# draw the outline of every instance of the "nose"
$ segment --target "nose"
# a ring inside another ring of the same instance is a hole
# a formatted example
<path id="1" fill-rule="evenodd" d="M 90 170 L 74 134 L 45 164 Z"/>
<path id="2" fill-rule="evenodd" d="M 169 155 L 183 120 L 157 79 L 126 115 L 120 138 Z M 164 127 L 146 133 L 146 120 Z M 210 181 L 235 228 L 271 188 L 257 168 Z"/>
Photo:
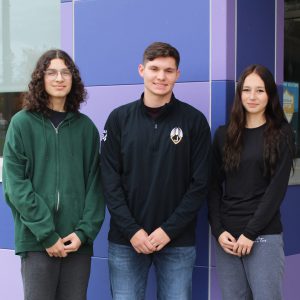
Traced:
<path id="1" fill-rule="evenodd" d="M 255 99 L 255 92 L 256 94 L 255 90 L 251 90 L 249 97 L 252 101 L 253 100 Z"/>
<path id="2" fill-rule="evenodd" d="M 162 69 L 159 73 L 158 71 L 157 78 L 160 80 L 164 80 L 165 78 L 165 73 Z"/>
<path id="3" fill-rule="evenodd" d="M 62 76 L 60 71 L 59 72 L 58 70 L 57 75 L 55 80 L 58 81 L 63 81 L 64 80 Z"/>

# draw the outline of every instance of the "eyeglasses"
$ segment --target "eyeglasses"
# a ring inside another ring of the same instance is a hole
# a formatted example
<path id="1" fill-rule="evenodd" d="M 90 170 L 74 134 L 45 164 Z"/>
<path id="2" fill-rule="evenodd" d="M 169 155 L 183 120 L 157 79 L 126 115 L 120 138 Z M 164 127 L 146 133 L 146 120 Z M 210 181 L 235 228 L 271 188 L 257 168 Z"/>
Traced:
<path id="1" fill-rule="evenodd" d="M 72 74 L 69 69 L 63 69 L 59 70 L 53 69 L 48 69 L 44 71 L 45 76 L 51 80 L 55 80 L 57 77 L 59 73 L 63 79 L 68 80 L 72 78 Z"/>

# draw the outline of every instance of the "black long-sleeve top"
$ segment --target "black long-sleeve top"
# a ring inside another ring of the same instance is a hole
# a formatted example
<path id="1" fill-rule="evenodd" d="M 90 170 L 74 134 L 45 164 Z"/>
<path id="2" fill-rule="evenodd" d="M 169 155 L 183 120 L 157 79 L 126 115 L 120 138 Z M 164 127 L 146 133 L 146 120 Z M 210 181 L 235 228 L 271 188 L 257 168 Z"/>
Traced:
<path id="1" fill-rule="evenodd" d="M 276 234 L 282 232 L 282 225 L 280 219 L 280 206 L 286 192 L 293 159 L 286 139 L 282 138 L 280 146 L 280 156 L 276 166 L 275 174 L 272 177 L 264 175 L 263 142 L 263 136 L 266 125 L 263 125 L 257 128 L 245 128 L 243 134 L 243 148 L 239 167 L 236 171 L 224 172 L 222 158 L 226 135 L 226 127 L 222 126 L 218 128 L 215 134 L 213 144 L 213 164 L 208 204 L 209 208 L 209 218 L 213 234 L 217 239 L 222 232 L 227 231 L 237 238 L 242 234 L 251 240 L 255 240 L 259 235 L 266 234 Z M 287 125 L 283 125 L 284 137 L 291 137 L 291 131 Z"/>
<path id="2" fill-rule="evenodd" d="M 105 199 L 111 215 L 109 235 L 109 240 L 119 244 L 130 244 L 131 237 L 142 228 L 149 234 L 160 226 L 172 240 L 168 246 L 189 246 L 195 244 L 195 231 L 196 217 L 200 207 L 207 196 L 210 148 L 211 148 L 209 126 L 203 114 L 189 105 L 178 100 L 173 96 L 170 102 L 163 107 L 158 118 L 154 120 L 148 114 L 142 98 L 136 101 L 115 109 L 110 115 L 105 126 L 105 136 L 102 141 L 101 150 L 102 177 Z"/>

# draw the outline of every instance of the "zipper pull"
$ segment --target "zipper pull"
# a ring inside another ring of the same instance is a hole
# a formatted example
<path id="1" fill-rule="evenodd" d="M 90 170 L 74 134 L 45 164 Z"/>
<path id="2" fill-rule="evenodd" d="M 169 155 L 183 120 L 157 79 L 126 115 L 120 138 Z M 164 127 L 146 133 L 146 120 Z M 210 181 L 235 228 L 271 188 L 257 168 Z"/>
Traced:
<path id="1" fill-rule="evenodd" d="M 157 129 L 158 127 L 157 123 L 155 123 L 154 128 Z"/>

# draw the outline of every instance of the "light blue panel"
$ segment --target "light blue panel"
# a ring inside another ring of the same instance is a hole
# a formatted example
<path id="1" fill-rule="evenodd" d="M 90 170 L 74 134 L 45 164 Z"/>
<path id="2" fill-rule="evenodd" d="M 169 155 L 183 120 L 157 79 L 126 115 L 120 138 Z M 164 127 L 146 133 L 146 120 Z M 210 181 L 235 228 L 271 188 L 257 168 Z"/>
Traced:
<path id="1" fill-rule="evenodd" d="M 294 299 L 299 299 L 300 291 L 299 279 L 300 261 L 300 254 L 296 255 L 294 255 L 286 257 L 285 266 L 285 271 L 283 285 L 284 296 L 283 298 L 287 300 Z"/>
<path id="2" fill-rule="evenodd" d="M 14 226 L 13 219 L 11 211 L 9 207 L 6 203 L 4 199 L 3 193 L 2 184 L 0 184 L 0 248 L 11 249 L 15 249 L 14 242 Z"/>
<path id="3" fill-rule="evenodd" d="M 99 0 L 95 1 L 75 1 L 75 59 L 80 68 L 86 86 L 126 84 L 136 84 L 142 82 L 137 73 L 137 66 L 141 62 L 144 49 L 151 43 L 155 41 L 164 41 L 172 44 L 180 51 L 182 60 L 181 67 L 182 75 L 180 81 L 209 81 L 209 0 L 190 0 L 188 4 L 180 0 L 166 1 L 154 0 L 150 2 L 138 0 L 124 0 L 120 1 L 114 0 L 106 1 Z"/>
<path id="4" fill-rule="evenodd" d="M 256 0 L 248 1 L 242 0 L 237 2 L 237 60 L 236 64 L 237 72 L 237 77 L 239 77 L 241 73 L 248 65 L 256 63 L 264 65 L 274 72 L 275 58 L 275 0 Z"/>
<path id="5" fill-rule="evenodd" d="M 217 275 L 217 271 L 215 267 L 212 267 L 210 273 L 210 294 L 210 300 L 218 300 L 222 299 L 221 294 L 220 286 L 219 285 Z"/>
<path id="6" fill-rule="evenodd" d="M 299 199 L 300 191 L 300 186 L 289 186 L 284 200 L 281 209 L 282 218 L 283 226 L 283 235 L 284 239 L 285 255 L 287 256 L 289 255 L 300 254 L 300 239 L 298 238 L 299 234 L 300 222 L 300 203 Z"/>
<path id="7" fill-rule="evenodd" d="M 73 55 L 73 9 L 72 4 L 73 3 L 69 2 L 67 3 L 61 4 L 61 49 L 65 51 L 72 57 Z"/>
<path id="8" fill-rule="evenodd" d="M 111 296 L 110 292 L 109 277 L 107 259 L 95 258 L 94 256 L 92 259 L 92 265 L 90 278 L 89 282 L 87 299 L 90 300 L 100 300 L 98 299 L 107 300 L 112 299 Z"/>
<path id="9" fill-rule="evenodd" d="M 234 98 L 235 86 L 234 81 L 212 81 L 211 86 L 211 125 L 212 133 L 213 135 L 218 126 L 223 125 L 227 122 L 231 108 L 232 103 Z"/>
<path id="10" fill-rule="evenodd" d="M 113 109 L 119 106 L 139 99 L 143 91 L 143 85 L 121 85 L 117 86 L 107 86 L 87 87 L 88 97 L 87 103 L 82 105 L 81 110 L 84 113 L 89 116 L 96 125 L 100 133 L 102 133 L 106 119 Z M 210 86 L 208 82 L 193 83 L 179 83 L 175 85 L 174 93 L 177 98 L 194 106 L 199 110 L 203 112 L 207 119 L 209 118 L 210 104 L 210 99 L 209 95 L 210 91 Z"/>
<path id="11" fill-rule="evenodd" d="M 195 300 L 202 300 L 208 299 L 208 268 L 206 267 L 196 267 L 194 268 L 193 277 L 193 295 L 192 299 Z"/>
<path id="12" fill-rule="evenodd" d="M 23 289 L 21 276 L 20 269 L 20 257 L 15 255 L 13 250 L 6 250 L 0 249 L 0 283 L 1 281 L 0 288 L 0 300 L 16 300 L 23 299 Z"/>

